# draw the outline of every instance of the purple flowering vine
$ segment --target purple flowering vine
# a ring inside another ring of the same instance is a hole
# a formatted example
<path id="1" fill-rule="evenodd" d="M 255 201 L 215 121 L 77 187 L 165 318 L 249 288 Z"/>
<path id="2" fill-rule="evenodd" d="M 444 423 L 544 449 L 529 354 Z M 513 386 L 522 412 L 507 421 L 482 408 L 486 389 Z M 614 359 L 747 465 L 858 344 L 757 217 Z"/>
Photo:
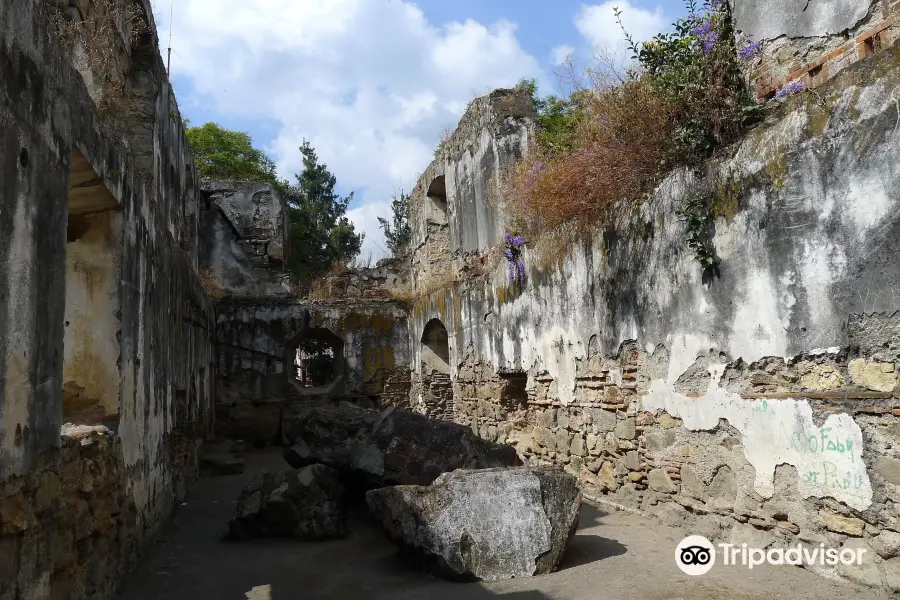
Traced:
<path id="1" fill-rule="evenodd" d="M 712 20 L 708 18 L 699 23 L 693 30 L 694 35 L 699 38 L 703 38 L 709 34 L 712 30 Z"/>
<path id="2" fill-rule="evenodd" d="M 750 41 L 739 52 L 739 58 L 744 61 L 748 61 L 752 59 L 758 55 L 761 49 L 761 42 L 754 42 Z"/>
<path id="3" fill-rule="evenodd" d="M 718 41 L 718 33 L 712 30 L 705 38 L 702 43 L 702 47 L 704 54 L 709 54 L 713 50 L 715 46 Z"/>
<path id="4" fill-rule="evenodd" d="M 807 89 L 806 85 L 800 80 L 796 80 L 790 83 L 789 83 L 782 88 L 776 93 L 775 97 L 778 99 L 782 99 L 795 93 L 801 92 Z"/>
<path id="5" fill-rule="evenodd" d="M 719 40 L 718 32 L 714 30 L 713 17 L 707 16 L 695 26 L 692 31 L 693 35 L 697 38 L 704 54 L 708 54 L 712 52 Z M 695 17 L 695 23 L 700 17 Z"/>
<path id="6" fill-rule="evenodd" d="M 504 254 L 508 262 L 508 272 L 510 284 L 516 281 L 524 281 L 525 277 L 525 268 L 524 263 L 521 257 L 522 246 L 526 243 L 524 239 L 521 235 L 512 235 L 508 233 L 505 234 L 506 246 L 504 250 Z"/>

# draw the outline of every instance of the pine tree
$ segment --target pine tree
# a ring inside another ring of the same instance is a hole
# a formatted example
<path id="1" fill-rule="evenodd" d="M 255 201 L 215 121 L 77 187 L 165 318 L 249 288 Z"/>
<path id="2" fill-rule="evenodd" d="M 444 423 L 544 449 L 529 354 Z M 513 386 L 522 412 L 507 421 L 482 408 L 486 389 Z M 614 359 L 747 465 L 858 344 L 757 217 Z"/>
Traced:
<path id="1" fill-rule="evenodd" d="M 412 235 L 410 221 L 410 195 L 402 191 L 392 199 L 393 226 L 386 218 L 378 217 L 379 223 L 384 232 L 386 242 L 394 257 L 402 257 L 409 251 Z"/>
<path id="2" fill-rule="evenodd" d="M 291 227 L 290 236 L 291 250 L 288 264 L 295 277 L 302 281 L 308 281 L 327 272 L 335 263 L 351 261 L 359 253 L 365 235 L 357 232 L 345 214 L 354 194 L 341 198 L 335 191 L 336 179 L 325 164 L 320 164 L 316 153 L 308 141 L 304 140 L 300 150 L 303 155 L 303 171 L 296 175 L 293 185 L 283 182 L 277 187 L 288 205 Z"/>

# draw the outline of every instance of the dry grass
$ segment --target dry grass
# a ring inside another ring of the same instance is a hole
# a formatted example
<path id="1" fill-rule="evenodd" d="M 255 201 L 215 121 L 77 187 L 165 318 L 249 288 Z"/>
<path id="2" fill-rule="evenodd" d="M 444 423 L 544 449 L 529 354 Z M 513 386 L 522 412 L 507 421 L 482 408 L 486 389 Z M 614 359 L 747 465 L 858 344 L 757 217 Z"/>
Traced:
<path id="1" fill-rule="evenodd" d="M 623 200 L 633 200 L 648 192 L 671 160 L 672 112 L 670 104 L 654 90 L 648 81 L 631 79 L 617 85 L 600 82 L 586 96 L 587 117 L 582 120 L 576 133 L 576 148 L 573 152 L 552 154 L 535 149 L 517 165 L 506 183 L 507 189 L 504 194 L 506 210 L 515 218 L 518 229 L 532 239 L 566 225 L 562 233 L 568 238 L 595 226 L 599 219 L 612 217 L 609 209 Z"/>
<path id="2" fill-rule="evenodd" d="M 90 13 L 81 20 L 71 20 L 66 12 L 58 11 L 53 15 L 53 21 L 59 42 L 74 58 L 75 67 L 81 71 L 89 71 L 95 85 L 92 94 L 100 109 L 106 111 L 119 107 L 125 97 L 125 70 L 124 57 L 128 49 L 122 47 L 123 42 L 133 48 L 137 46 L 142 35 L 148 31 L 142 12 L 132 0 L 94 0 L 90 5 Z M 123 40 L 123 34 L 129 38 Z"/>
<path id="3" fill-rule="evenodd" d="M 453 269 L 444 273 L 441 273 L 427 279 L 418 289 L 406 288 L 402 290 L 397 290 L 390 293 L 390 298 L 395 301 L 411 306 L 437 292 L 450 289 L 459 279 L 458 275 Z"/>
<path id="4" fill-rule="evenodd" d="M 313 281 L 309 288 L 307 296 L 309 299 L 316 300 L 325 300 L 333 298 L 332 287 L 327 277 Z"/>
<path id="5" fill-rule="evenodd" d="M 213 272 L 212 267 L 203 267 L 198 273 L 201 284 L 207 296 L 211 303 L 216 304 L 226 297 L 227 293 Z"/>

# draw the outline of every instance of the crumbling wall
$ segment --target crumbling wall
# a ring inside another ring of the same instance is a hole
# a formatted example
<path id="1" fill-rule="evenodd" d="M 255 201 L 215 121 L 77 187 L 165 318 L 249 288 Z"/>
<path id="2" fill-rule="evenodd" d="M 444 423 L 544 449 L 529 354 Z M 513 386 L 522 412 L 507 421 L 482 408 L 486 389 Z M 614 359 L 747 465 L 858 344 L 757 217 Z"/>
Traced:
<path id="1" fill-rule="evenodd" d="M 488 439 L 514 444 L 527 461 L 561 465 L 579 477 L 587 494 L 654 514 L 690 533 L 762 547 L 803 543 L 869 548 L 870 562 L 827 573 L 899 590 L 900 490 L 895 434 L 900 424 L 900 298 L 900 217 L 900 133 L 895 91 L 900 85 L 900 50 L 893 48 L 848 68 L 813 95 L 790 99 L 775 116 L 707 167 L 702 183 L 689 173 L 674 173 L 637 210 L 622 209 L 615 225 L 566 250 L 560 261 L 542 261 L 526 248 L 527 281 L 510 284 L 502 264 L 487 276 L 472 278 L 418 300 L 411 312 L 412 366 L 424 361 L 423 332 L 434 319 L 447 326 L 454 417 Z M 721 261 L 720 276 L 709 281 L 687 246 L 684 224 L 674 216 L 686 195 L 706 194 L 716 223 L 712 242 Z"/>
<path id="2" fill-rule="evenodd" d="M 201 269 L 220 286 L 224 295 L 235 298 L 287 295 L 290 291 L 290 280 L 285 263 L 290 253 L 289 219 L 286 206 L 274 188 L 267 183 L 244 183 L 204 180 L 201 185 L 205 206 L 202 212 L 201 239 Z"/>
<path id="3" fill-rule="evenodd" d="M 524 90 L 503 89 L 472 101 L 455 130 L 440 146 L 433 161 L 426 170 L 411 193 L 411 205 L 413 290 L 415 294 L 427 293 L 445 286 L 459 277 L 459 271 L 467 266 L 466 256 L 483 251 L 502 240 L 505 225 L 498 202 L 503 175 L 527 149 L 533 140 L 535 111 L 529 93 Z"/>
<path id="4" fill-rule="evenodd" d="M 374 267 L 352 267 L 340 268 L 312 282 L 308 295 L 312 300 L 347 299 L 381 299 L 406 299 L 409 295 L 411 273 L 408 258 L 386 258 L 378 261 Z"/>
<path id="5" fill-rule="evenodd" d="M 180 500 L 197 470 L 196 448 L 211 428 L 212 313 L 197 274 L 196 219 L 200 204 L 193 182 L 193 166 L 176 104 L 159 57 L 148 2 L 134 3 L 149 29 L 129 52 L 116 57 L 128 77 L 121 106 L 98 106 L 52 26 L 58 3 L 39 0 L 0 3 L 0 186 L 0 404 L 0 587 L 0 597 L 57 598 L 110 597 L 124 572 Z M 69 441 L 63 421 L 100 421 L 112 432 L 96 442 Z M 95 411 L 69 410 L 63 396 L 64 381 L 68 392 L 85 393 Z M 116 224 L 95 237 L 92 221 Z M 100 321 L 96 328 L 88 321 L 93 313 Z"/>
<path id="6" fill-rule="evenodd" d="M 760 51 L 754 59 L 745 61 L 746 71 L 758 97 L 769 98 L 790 81 L 800 81 L 809 87 L 819 86 L 850 65 L 891 46 L 900 36 L 900 4 L 895 0 L 822 0 L 816 2 L 773 0 L 731 0 L 735 24 L 740 47 L 752 42 L 760 43 Z"/>
<path id="7" fill-rule="evenodd" d="M 269 300 L 258 299 L 248 302 L 224 302 L 218 306 L 216 331 L 218 347 L 217 386 L 217 433 L 221 436 L 259 444 L 279 442 L 283 412 L 311 405 L 347 400 L 366 405 L 406 405 L 409 395 L 409 352 L 406 310 L 396 303 L 387 301 L 361 301 Z M 337 375 L 330 383 L 312 388 L 303 388 L 296 379 L 295 350 L 302 337 L 324 334 L 335 337 L 340 346 L 336 352 Z"/>

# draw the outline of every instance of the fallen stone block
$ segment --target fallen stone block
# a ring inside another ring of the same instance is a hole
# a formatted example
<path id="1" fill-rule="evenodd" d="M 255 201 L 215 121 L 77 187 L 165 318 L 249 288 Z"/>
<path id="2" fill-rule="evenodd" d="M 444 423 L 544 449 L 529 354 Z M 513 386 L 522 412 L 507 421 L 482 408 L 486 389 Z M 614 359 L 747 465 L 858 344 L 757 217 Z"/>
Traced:
<path id="1" fill-rule="evenodd" d="M 530 468 L 503 468 L 447 473 L 440 476 L 429 486 L 399 486 L 370 490 L 366 495 L 367 505 L 400 549 L 417 564 L 445 578 L 464 581 L 505 579 L 543 574 L 556 570 L 569 540 L 577 529 L 581 500 L 575 477 L 558 470 Z"/>
<path id="2" fill-rule="evenodd" d="M 337 471 L 324 465 L 316 464 L 307 466 L 297 471 L 289 470 L 262 473 L 248 478 L 243 487 L 232 519 L 229 524 L 228 538 L 239 540 L 254 537 L 291 537 L 307 539 L 319 539 L 341 537 L 347 533 L 344 490 Z"/>
<path id="3" fill-rule="evenodd" d="M 335 407 L 319 407 L 307 409 L 285 419 L 283 435 L 287 447 L 283 455 L 289 464 L 297 468 L 314 463 L 325 464 L 345 472 L 353 485 L 367 489 L 399 484 L 427 485 L 441 474 L 459 469 L 479 469 L 522 465 L 513 447 L 484 440 L 473 433 L 469 427 L 450 422 L 432 419 L 418 413 L 396 409 L 379 412 L 360 408 L 348 403 L 343 403 Z"/>

